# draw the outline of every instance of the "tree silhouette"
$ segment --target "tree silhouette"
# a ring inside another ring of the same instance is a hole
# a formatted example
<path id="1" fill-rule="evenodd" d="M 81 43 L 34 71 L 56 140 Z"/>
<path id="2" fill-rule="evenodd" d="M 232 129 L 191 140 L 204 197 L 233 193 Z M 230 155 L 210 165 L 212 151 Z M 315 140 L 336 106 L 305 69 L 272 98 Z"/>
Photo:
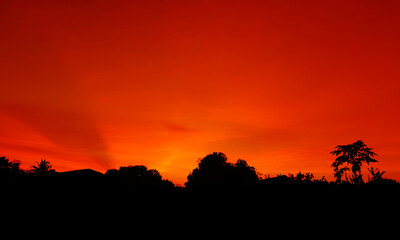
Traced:
<path id="1" fill-rule="evenodd" d="M 21 175 L 23 172 L 20 168 L 20 162 L 18 161 L 11 161 L 4 156 L 5 157 L 0 157 L 0 176 L 3 177 L 8 177 Z"/>
<path id="2" fill-rule="evenodd" d="M 257 173 L 254 167 L 249 166 L 247 162 L 245 160 L 239 159 L 238 159 L 236 163 L 233 166 L 235 180 L 238 184 L 254 182 L 259 180 L 258 174 Z"/>
<path id="3" fill-rule="evenodd" d="M 208 155 L 199 161 L 198 167 L 193 170 L 187 177 L 188 180 L 185 184 L 186 187 L 193 188 L 197 188 L 199 187 L 204 188 L 228 186 L 237 186 L 241 184 L 245 184 L 259 180 L 256 172 L 254 168 L 249 166 L 246 161 L 240 159 L 234 164 L 228 163 L 227 158 L 225 154 L 220 152 L 215 152 Z"/>
<path id="4" fill-rule="evenodd" d="M 33 175 L 38 176 L 44 176 L 49 175 L 55 172 L 54 168 L 53 170 L 52 167 L 52 166 L 49 161 L 46 161 L 46 159 L 41 159 L 40 163 L 38 162 L 35 163 L 37 164 L 32 166 L 32 170 L 30 171 Z"/>
<path id="5" fill-rule="evenodd" d="M 141 165 L 135 165 L 137 166 L 120 167 L 119 170 L 115 169 L 111 169 L 107 170 L 106 175 L 107 176 L 114 179 L 119 179 L 120 183 L 124 183 L 133 185 L 137 187 L 173 187 L 173 183 L 167 180 L 163 180 L 162 177 L 158 171 L 154 169 L 149 169 L 145 166 Z"/>
<path id="6" fill-rule="evenodd" d="M 351 144 L 345 145 L 338 145 L 335 150 L 331 152 L 332 155 L 337 157 L 331 166 L 333 167 L 335 172 L 336 182 L 340 183 L 343 175 L 346 171 L 351 170 L 352 176 L 347 180 L 356 185 L 363 183 L 361 171 L 361 167 L 364 161 L 367 164 L 376 162 L 378 161 L 372 157 L 378 155 L 372 151 L 372 148 L 367 147 L 363 141 L 359 140 L 356 142 Z"/>
<path id="7" fill-rule="evenodd" d="M 300 171 L 295 175 L 297 176 L 291 175 L 291 177 L 294 181 L 301 182 L 311 182 L 314 178 L 314 177 L 313 173 L 309 172 L 304 173 L 304 174 Z"/>

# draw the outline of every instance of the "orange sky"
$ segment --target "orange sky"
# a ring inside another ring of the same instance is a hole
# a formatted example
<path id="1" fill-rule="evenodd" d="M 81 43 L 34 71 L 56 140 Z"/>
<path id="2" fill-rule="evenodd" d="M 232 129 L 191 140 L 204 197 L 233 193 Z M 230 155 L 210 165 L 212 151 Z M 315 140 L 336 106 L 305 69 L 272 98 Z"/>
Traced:
<path id="1" fill-rule="evenodd" d="M 333 173 L 330 165 L 334 159 L 329 153 L 337 144 L 347 144 L 361 139 L 379 154 L 377 166 L 386 171 L 386 176 L 400 180 L 400 1 L 367 1 L 232 1 L 60 1 L 18 1 L 4 0 L 0 7 L 0 154 L 23 161 L 22 167 L 26 168 L 45 157 L 59 171 L 89 167 L 104 172 L 109 168 L 139 164 L 158 169 L 164 177 L 181 184 L 200 158 L 214 151 L 225 152 L 230 160 L 245 159 L 261 173 L 270 174 L 306 171 L 332 179 Z"/>

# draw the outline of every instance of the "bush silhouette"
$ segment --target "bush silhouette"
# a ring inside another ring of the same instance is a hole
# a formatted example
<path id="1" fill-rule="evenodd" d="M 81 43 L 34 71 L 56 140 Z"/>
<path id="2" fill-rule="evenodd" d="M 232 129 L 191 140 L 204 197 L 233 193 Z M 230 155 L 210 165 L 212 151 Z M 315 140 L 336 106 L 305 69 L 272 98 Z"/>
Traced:
<path id="1" fill-rule="evenodd" d="M 173 183 L 167 180 L 163 180 L 160 174 L 157 170 L 153 169 L 149 169 L 145 166 L 141 165 L 135 165 L 137 166 L 120 167 L 119 170 L 115 169 L 111 169 L 107 170 L 106 175 L 110 178 L 122 184 L 126 184 L 131 185 L 137 187 L 174 187 Z"/>
<path id="2" fill-rule="evenodd" d="M 246 161 L 240 159 L 234 164 L 228 163 L 227 158 L 225 154 L 220 152 L 215 152 L 208 155 L 199 161 L 198 167 L 193 170 L 188 176 L 185 186 L 189 188 L 205 188 L 228 187 L 237 186 L 241 185 L 255 182 L 259 180 L 256 172 L 254 168 L 249 166 Z"/>
<path id="3" fill-rule="evenodd" d="M 23 170 L 20 169 L 20 162 L 18 161 L 11 161 L 7 158 L 4 156 L 5 157 L 0 157 L 0 177 L 13 177 L 18 176 L 23 174 Z"/>

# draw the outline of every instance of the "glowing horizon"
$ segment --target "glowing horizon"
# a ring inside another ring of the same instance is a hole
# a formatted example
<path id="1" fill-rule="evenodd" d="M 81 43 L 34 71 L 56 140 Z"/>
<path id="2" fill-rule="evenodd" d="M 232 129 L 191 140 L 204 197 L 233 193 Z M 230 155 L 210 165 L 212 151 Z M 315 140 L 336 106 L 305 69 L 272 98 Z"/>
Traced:
<path id="1" fill-rule="evenodd" d="M 42 1 L 6 1 L 0 9 L 0 90 L 0 155 L 22 161 L 22 168 L 26 168 L 45 157 L 59 171 L 86 168 L 91 168 L 103 172 L 110 168 L 129 165 L 142 165 L 159 170 L 163 177 L 181 185 L 196 164 L 196 160 L 214 152 L 225 152 L 230 162 L 242 158 L 263 174 L 311 172 L 317 177 L 333 178 L 331 164 L 334 159 L 329 153 L 336 145 L 352 143 L 361 139 L 378 154 L 376 166 L 387 172 L 384 176 L 400 180 L 400 110 L 400 58 L 399 1 L 337 1 L 333 2 L 309 1 L 164 1 Z"/>

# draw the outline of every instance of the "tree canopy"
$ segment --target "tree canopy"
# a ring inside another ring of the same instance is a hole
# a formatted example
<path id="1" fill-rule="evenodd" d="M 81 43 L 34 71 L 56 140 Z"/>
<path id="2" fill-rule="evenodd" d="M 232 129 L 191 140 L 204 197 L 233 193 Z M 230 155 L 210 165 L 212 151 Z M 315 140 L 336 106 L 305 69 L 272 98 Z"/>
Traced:
<path id="1" fill-rule="evenodd" d="M 359 140 L 354 143 L 345 145 L 338 145 L 335 150 L 331 152 L 332 155 L 337 157 L 331 166 L 334 168 L 334 175 L 337 182 L 341 182 L 344 173 L 346 177 L 346 180 L 356 185 L 363 183 L 361 169 L 363 162 L 368 164 L 378 162 L 374 158 L 377 154 L 362 141 Z M 352 174 L 348 178 L 346 172 L 350 169 Z"/>
<path id="2" fill-rule="evenodd" d="M 240 159 L 234 164 L 227 162 L 227 158 L 225 154 L 220 152 L 215 152 L 208 155 L 199 161 L 198 167 L 193 170 L 187 177 L 187 181 L 185 184 L 186 187 L 193 188 L 203 187 L 204 188 L 226 186 L 236 186 L 257 181 L 258 177 L 254 167 L 249 166 L 245 160 Z"/>
<path id="3" fill-rule="evenodd" d="M 36 165 L 32 165 L 32 170 L 29 171 L 34 175 L 41 176 L 49 175 L 55 172 L 54 168 L 53 170 L 52 168 L 52 164 L 51 166 L 50 162 L 45 159 L 41 159 L 41 161 L 40 162 L 36 162 Z"/>
<path id="4" fill-rule="evenodd" d="M 23 171 L 20 168 L 20 162 L 18 161 L 11 161 L 7 158 L 4 156 L 5 157 L 0 157 L 0 176 L 7 177 L 11 177 L 20 175 Z"/>

